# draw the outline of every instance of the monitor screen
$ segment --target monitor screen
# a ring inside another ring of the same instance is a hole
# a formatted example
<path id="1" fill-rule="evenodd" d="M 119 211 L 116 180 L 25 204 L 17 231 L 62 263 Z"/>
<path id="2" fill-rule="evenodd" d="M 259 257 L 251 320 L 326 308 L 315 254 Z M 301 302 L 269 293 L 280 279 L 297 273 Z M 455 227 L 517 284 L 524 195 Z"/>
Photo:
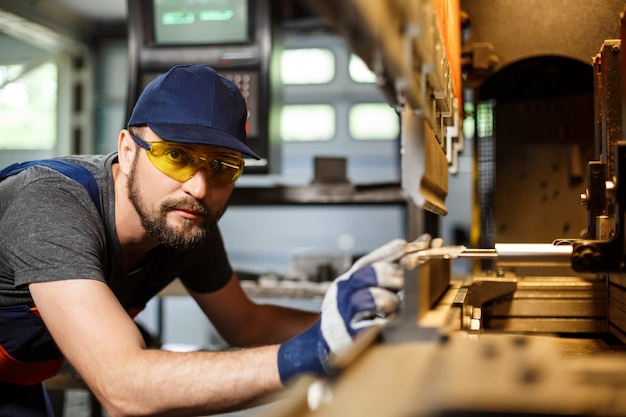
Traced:
<path id="1" fill-rule="evenodd" d="M 249 0 L 153 0 L 153 17 L 154 41 L 155 45 L 207 45 L 241 43 L 250 42 L 249 13 Z"/>

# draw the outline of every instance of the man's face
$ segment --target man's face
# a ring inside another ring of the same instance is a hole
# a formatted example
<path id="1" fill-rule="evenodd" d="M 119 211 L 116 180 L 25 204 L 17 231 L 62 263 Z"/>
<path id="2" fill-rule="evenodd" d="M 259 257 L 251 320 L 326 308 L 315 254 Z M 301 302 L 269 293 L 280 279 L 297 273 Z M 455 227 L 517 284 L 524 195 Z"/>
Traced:
<path id="1" fill-rule="evenodd" d="M 138 147 L 133 161 L 128 180 L 128 197 L 134 206 L 140 218 L 142 226 L 151 237 L 166 246 L 178 249 L 185 249 L 190 248 L 207 239 L 209 232 L 215 225 L 226 209 L 229 197 L 233 186 L 212 187 L 208 186 L 202 172 L 198 172 L 189 182 L 194 180 L 195 184 L 182 183 L 170 178 L 152 166 L 145 154 L 144 150 Z M 200 188 L 207 192 L 197 192 Z"/>

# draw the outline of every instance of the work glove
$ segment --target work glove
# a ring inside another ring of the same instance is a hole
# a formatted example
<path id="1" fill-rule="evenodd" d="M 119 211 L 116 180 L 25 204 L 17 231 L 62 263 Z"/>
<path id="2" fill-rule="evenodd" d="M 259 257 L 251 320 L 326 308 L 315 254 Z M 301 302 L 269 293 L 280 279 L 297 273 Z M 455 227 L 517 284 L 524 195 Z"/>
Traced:
<path id="1" fill-rule="evenodd" d="M 357 260 L 350 269 L 332 282 L 324 297 L 321 307 L 320 319 L 304 332 L 281 345 L 278 355 L 278 367 L 282 383 L 299 373 L 311 373 L 321 376 L 332 376 L 335 372 L 332 363 L 332 357 L 349 347 L 357 335 L 367 328 L 382 325 L 390 319 L 390 314 L 398 310 L 401 302 L 397 292 L 403 288 L 404 272 L 398 261 L 405 254 L 406 241 L 402 239 L 395 239 Z"/>

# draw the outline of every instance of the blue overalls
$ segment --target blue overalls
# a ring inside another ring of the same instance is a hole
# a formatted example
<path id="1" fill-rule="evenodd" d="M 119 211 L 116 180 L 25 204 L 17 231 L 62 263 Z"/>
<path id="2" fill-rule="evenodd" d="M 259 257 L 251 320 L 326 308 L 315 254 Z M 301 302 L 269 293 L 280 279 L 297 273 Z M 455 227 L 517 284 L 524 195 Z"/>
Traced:
<path id="1" fill-rule="evenodd" d="M 0 307 L 0 417 L 55 417 L 42 381 L 57 374 L 64 360 L 61 354 L 35 308 L 23 305 Z M 84 186 L 101 213 L 98 185 L 92 173 L 86 168 L 68 161 L 54 158 L 13 164 L 0 171 L 0 181 L 34 166 L 44 166 L 59 172 Z"/>

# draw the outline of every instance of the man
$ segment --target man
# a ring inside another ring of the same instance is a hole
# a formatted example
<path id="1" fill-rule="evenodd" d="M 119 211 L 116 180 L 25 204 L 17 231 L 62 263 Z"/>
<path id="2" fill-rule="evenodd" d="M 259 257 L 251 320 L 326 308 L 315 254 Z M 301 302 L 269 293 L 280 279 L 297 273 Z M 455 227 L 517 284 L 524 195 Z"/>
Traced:
<path id="1" fill-rule="evenodd" d="M 228 262 L 217 224 L 244 164 L 242 154 L 259 158 L 245 143 L 246 105 L 236 86 L 204 65 L 176 66 L 149 84 L 138 100 L 126 129 L 119 132 L 117 153 L 106 156 L 76 156 L 63 159 L 88 170 L 91 181 L 49 166 L 33 166 L 0 181 L 0 416 L 48 415 L 41 381 L 55 374 L 64 358 L 72 364 L 110 415 L 199 415 L 238 408 L 263 395 L 279 390 L 291 377 L 308 372 L 323 376 L 333 374 L 332 355 L 349 346 L 362 329 L 379 324 L 380 318 L 398 308 L 396 292 L 402 285 L 402 274 L 396 263 L 404 248 L 404 240 L 393 241 L 363 258 L 332 284 L 324 300 L 321 315 L 253 303 L 242 290 Z M 219 352 L 171 352 L 147 348 L 131 317 L 143 308 L 147 301 L 178 276 L 215 327 L 230 345 L 249 348 Z M 86 190 L 94 179 L 97 185 L 96 196 Z"/>

